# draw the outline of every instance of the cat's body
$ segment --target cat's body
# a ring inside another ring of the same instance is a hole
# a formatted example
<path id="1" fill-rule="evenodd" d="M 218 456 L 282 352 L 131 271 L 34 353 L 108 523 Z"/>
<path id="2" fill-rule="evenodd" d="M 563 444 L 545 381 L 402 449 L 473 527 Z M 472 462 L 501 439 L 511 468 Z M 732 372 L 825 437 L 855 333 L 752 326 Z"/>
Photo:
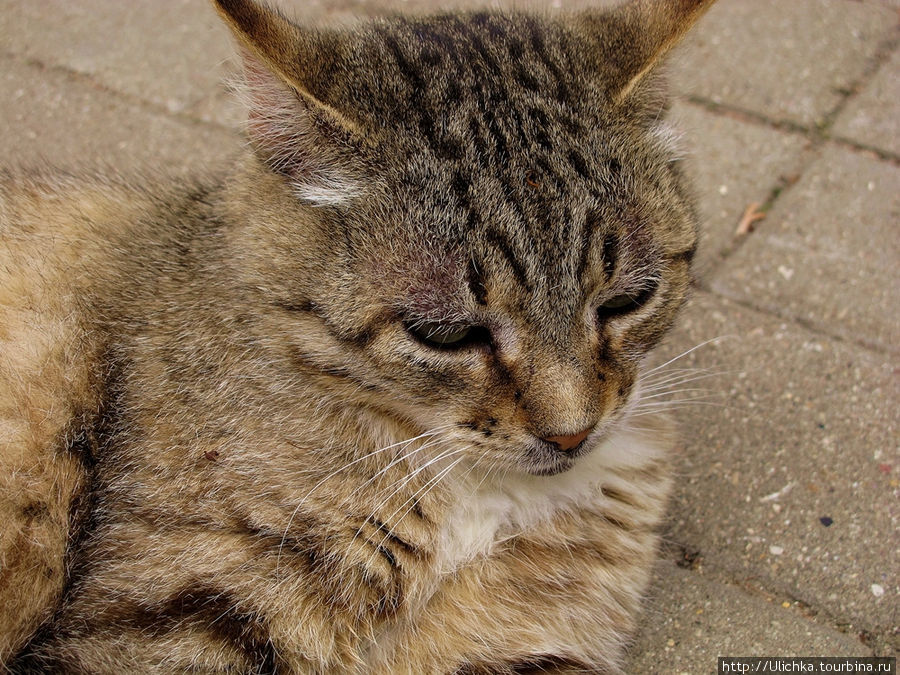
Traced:
<path id="1" fill-rule="evenodd" d="M 221 2 L 220 9 L 244 45 L 254 153 L 228 175 L 185 186 L 90 178 L 5 177 L 0 189 L 0 662 L 20 672 L 288 672 L 311 673 L 604 672 L 616 669 L 649 573 L 668 486 L 666 422 L 631 414 L 640 403 L 635 380 L 642 356 L 663 335 L 685 295 L 696 234 L 691 203 L 656 120 L 665 102 L 648 71 L 708 3 L 637 1 L 618 13 L 543 22 L 526 16 L 483 14 L 389 21 L 350 32 L 304 32 L 246 2 Z"/>

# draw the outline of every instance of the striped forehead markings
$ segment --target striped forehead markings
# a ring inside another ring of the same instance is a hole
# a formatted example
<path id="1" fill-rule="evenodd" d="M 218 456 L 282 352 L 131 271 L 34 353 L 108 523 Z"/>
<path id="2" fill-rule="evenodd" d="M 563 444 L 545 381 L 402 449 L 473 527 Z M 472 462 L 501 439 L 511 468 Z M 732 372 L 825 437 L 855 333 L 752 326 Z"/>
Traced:
<path id="1" fill-rule="evenodd" d="M 602 246 L 603 264 L 604 270 L 607 280 L 611 280 L 614 274 L 618 260 L 618 253 L 619 241 L 617 236 L 613 233 L 609 233 L 604 237 Z"/>
<path id="2" fill-rule="evenodd" d="M 472 293 L 477 303 L 482 306 L 487 305 L 487 292 L 484 279 L 482 272 L 482 265 L 476 260 L 470 258 L 467 268 L 467 282 Z"/>
<path id="3" fill-rule="evenodd" d="M 562 64 L 541 24 L 533 19 L 505 19 L 486 14 L 473 14 L 467 20 L 446 20 L 439 23 L 414 23 L 397 33 L 386 27 L 378 31 L 388 56 L 395 64 L 401 77 L 407 84 L 412 105 L 408 108 L 426 140 L 449 155 L 459 156 L 458 138 L 447 147 L 446 131 L 435 129 L 435 118 L 448 115 L 447 105 L 457 104 L 464 97 L 463 88 L 470 88 L 469 100 L 478 104 L 479 116 L 470 120 L 470 143 L 483 144 L 482 129 L 487 132 L 497 156 L 506 156 L 513 138 L 523 144 L 536 143 L 545 148 L 549 148 L 549 139 L 543 132 L 549 122 L 546 113 L 532 106 L 513 106 L 509 84 L 514 92 L 545 91 L 557 100 L 550 107 L 562 106 L 568 110 L 571 99 L 568 68 Z M 528 125 L 537 128 L 536 139 L 525 138 Z"/>
<path id="4" fill-rule="evenodd" d="M 435 24 L 407 24 L 406 33 L 380 32 L 388 58 L 392 60 L 416 105 L 408 109 L 419 136 L 438 156 L 455 160 L 448 190 L 461 211 L 464 231 L 482 230 L 481 240 L 496 252 L 496 258 L 529 293 L 542 284 L 540 279 L 532 278 L 535 269 L 564 272 L 580 280 L 587 270 L 599 218 L 595 212 L 575 221 L 572 208 L 558 208 L 574 181 L 591 180 L 593 172 L 584 154 L 570 141 L 580 129 L 565 60 L 565 49 L 535 21 L 526 18 L 518 22 L 477 13 L 466 20 L 454 19 Z M 491 225 L 492 215 L 484 211 L 474 190 L 474 177 L 464 165 L 467 158 L 491 172 L 504 169 L 503 188 L 491 197 L 500 199 L 522 227 L 514 231 Z M 603 265 L 608 277 L 615 268 L 617 240 L 606 238 L 603 243 Z M 475 297 L 484 299 L 484 279 L 468 270 L 469 285 Z M 521 100 L 514 94 L 533 90 L 536 85 L 550 96 L 537 105 L 533 99 Z M 518 157 L 530 156 L 531 168 L 509 166 L 513 150 Z M 454 70 L 454 78 L 441 77 L 441 71 Z M 451 92 L 459 101 L 447 101 Z M 449 122 L 454 115 L 461 124 Z"/>
<path id="5" fill-rule="evenodd" d="M 578 260 L 576 266 L 576 275 L 579 279 L 583 277 L 586 271 L 592 247 L 592 238 L 595 225 L 598 215 L 595 210 L 590 210 L 585 216 L 582 222 L 582 226 L 580 230 L 578 247 L 574 247 L 578 252 Z"/>
<path id="6" fill-rule="evenodd" d="M 487 242 L 497 250 L 517 280 L 524 288 L 530 292 L 534 291 L 534 286 L 528 277 L 526 268 L 519 259 L 514 251 L 513 245 L 507 235 L 503 232 L 495 228 L 489 228 L 485 231 Z"/>

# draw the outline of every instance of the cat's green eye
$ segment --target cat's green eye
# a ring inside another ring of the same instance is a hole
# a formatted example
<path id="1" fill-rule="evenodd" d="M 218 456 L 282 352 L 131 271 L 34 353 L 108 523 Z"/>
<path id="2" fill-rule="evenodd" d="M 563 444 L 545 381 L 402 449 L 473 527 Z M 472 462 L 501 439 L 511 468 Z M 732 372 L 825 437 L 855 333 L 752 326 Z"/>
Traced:
<path id="1" fill-rule="evenodd" d="M 478 326 L 472 326 L 434 322 L 405 323 L 406 330 L 418 340 L 431 347 L 439 349 L 455 349 L 478 343 L 489 343 L 490 336 L 486 329 Z"/>

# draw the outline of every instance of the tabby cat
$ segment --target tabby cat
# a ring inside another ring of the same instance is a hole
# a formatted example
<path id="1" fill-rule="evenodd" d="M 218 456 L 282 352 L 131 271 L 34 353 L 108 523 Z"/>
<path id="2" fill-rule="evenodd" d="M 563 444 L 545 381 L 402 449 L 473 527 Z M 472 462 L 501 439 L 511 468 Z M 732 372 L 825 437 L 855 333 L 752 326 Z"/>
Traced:
<path id="1" fill-rule="evenodd" d="M 240 165 L 194 184 L 79 175 L 6 173 L 0 184 L 0 663 L 13 673 L 211 672 L 376 674 L 617 672 L 651 566 L 669 483 L 669 424 L 641 411 L 641 362 L 664 335 L 687 294 L 697 219 L 663 118 L 667 105 L 658 62 L 713 0 L 633 0 L 621 6 L 545 17 L 513 12 L 451 13 L 422 18 L 392 18 L 347 28 L 305 28 L 250 0 L 216 0 L 243 54 L 250 147 Z"/>

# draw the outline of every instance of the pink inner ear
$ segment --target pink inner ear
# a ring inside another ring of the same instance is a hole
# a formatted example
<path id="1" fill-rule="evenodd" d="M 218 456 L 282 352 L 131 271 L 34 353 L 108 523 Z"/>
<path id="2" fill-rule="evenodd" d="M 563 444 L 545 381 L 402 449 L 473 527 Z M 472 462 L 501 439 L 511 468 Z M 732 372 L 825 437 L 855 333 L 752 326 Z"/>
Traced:
<path id="1" fill-rule="evenodd" d="M 312 168 L 304 165 L 304 127 L 308 127 L 308 115 L 296 92 L 267 67 L 250 49 L 240 46 L 244 69 L 244 85 L 242 89 L 248 109 L 247 131 L 251 141 L 262 154 L 265 161 L 276 171 L 293 176 L 308 171 Z"/>
<path id="2" fill-rule="evenodd" d="M 255 54 L 245 47 L 241 47 L 244 67 L 243 97 L 248 108 L 247 132 L 252 144 L 264 162 L 273 170 L 288 177 L 298 198 L 313 204 L 331 204 L 340 203 L 359 194 L 361 189 L 356 180 L 348 158 L 335 143 L 337 124 L 330 117 L 330 110 L 323 105 L 321 110 L 314 109 L 318 102 L 308 98 L 280 78 Z"/>
<path id="3" fill-rule="evenodd" d="M 276 78 L 269 68 L 263 63 L 255 53 L 244 45 L 238 45 L 238 50 L 240 54 L 244 70 L 244 75 L 246 83 L 251 87 L 259 87 Z"/>

